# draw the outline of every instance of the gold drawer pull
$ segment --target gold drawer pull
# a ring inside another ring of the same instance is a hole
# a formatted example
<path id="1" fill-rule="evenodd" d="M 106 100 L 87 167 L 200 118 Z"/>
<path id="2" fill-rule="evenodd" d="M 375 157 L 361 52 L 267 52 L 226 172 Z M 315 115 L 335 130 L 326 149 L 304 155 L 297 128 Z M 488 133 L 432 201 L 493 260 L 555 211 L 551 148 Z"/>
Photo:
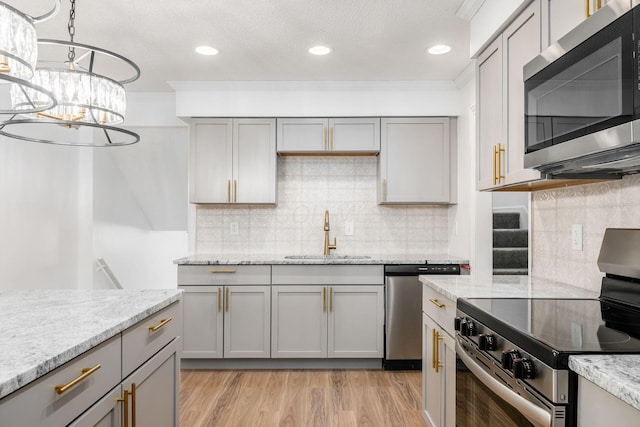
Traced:
<path id="1" fill-rule="evenodd" d="M 82 374 L 70 382 L 64 385 L 56 385 L 55 388 L 57 394 L 62 394 L 82 381 L 88 377 L 101 368 L 100 363 L 91 368 L 82 368 Z"/>
<path id="2" fill-rule="evenodd" d="M 230 269 L 220 269 L 218 270 L 211 270 L 210 272 L 214 274 L 221 274 L 232 273 L 236 273 L 236 270 Z"/>
<path id="3" fill-rule="evenodd" d="M 429 299 L 430 303 L 431 302 L 439 308 L 444 308 L 445 306 L 445 304 L 438 301 L 438 299 Z"/>
<path id="4" fill-rule="evenodd" d="M 160 323 L 158 325 L 151 327 L 148 328 L 150 332 L 155 332 L 164 326 L 172 320 L 172 318 L 168 318 L 166 319 L 161 319 Z"/>
<path id="5" fill-rule="evenodd" d="M 124 427 L 129 427 L 129 399 L 130 393 L 129 391 L 125 389 L 124 392 L 124 397 L 115 399 L 119 402 L 123 402 L 123 409 Z"/>

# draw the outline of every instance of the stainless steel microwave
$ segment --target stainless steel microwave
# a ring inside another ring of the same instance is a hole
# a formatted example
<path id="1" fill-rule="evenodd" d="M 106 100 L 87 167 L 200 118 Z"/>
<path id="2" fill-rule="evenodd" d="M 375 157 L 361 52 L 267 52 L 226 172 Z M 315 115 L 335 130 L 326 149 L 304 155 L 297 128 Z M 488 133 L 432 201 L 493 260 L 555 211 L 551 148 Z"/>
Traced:
<path id="1" fill-rule="evenodd" d="M 613 0 L 527 64 L 523 70 L 525 85 L 525 167 L 538 169 L 549 176 L 585 177 L 621 175 L 640 171 L 640 8 L 640 0 Z"/>

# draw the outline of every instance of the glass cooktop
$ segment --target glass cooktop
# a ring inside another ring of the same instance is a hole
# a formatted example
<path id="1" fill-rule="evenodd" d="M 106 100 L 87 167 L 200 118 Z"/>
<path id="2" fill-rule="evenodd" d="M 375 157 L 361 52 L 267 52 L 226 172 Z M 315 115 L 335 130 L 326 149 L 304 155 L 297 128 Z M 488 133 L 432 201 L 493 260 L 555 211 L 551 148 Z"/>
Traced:
<path id="1" fill-rule="evenodd" d="M 531 354 L 552 365 L 556 365 L 558 356 L 562 358 L 562 354 L 597 353 L 640 353 L 640 310 L 619 304 L 593 299 L 485 299 L 476 298 L 458 300 L 458 308 Z"/>

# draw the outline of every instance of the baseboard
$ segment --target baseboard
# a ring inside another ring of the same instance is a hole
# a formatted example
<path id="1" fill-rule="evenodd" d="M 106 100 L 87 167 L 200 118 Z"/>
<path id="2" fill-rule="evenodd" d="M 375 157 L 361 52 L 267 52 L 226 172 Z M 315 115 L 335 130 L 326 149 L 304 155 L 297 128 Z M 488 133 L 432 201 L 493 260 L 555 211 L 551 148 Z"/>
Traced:
<path id="1" fill-rule="evenodd" d="M 382 369 L 382 359 L 186 359 L 182 358 L 181 363 L 181 369 L 254 369 L 258 370 L 279 369 Z"/>

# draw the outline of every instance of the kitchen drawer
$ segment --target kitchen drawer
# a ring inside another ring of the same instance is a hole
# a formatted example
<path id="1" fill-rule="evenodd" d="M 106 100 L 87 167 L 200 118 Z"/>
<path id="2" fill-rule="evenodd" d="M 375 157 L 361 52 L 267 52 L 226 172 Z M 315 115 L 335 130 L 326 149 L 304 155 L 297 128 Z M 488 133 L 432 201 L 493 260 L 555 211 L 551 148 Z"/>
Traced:
<path id="1" fill-rule="evenodd" d="M 179 302 L 177 302 L 158 312 L 124 331 L 122 334 L 122 378 L 127 376 L 176 337 L 182 335 L 181 313 L 182 307 Z M 150 329 L 158 327 L 155 331 Z"/>
<path id="2" fill-rule="evenodd" d="M 184 265 L 178 267 L 178 285 L 269 285 L 271 282 L 271 265 Z"/>
<path id="3" fill-rule="evenodd" d="M 103 343 L 8 396 L 0 401 L 0 423 L 4 426 L 61 426 L 66 425 L 78 416 L 120 382 L 121 376 L 121 339 L 119 334 Z M 56 386 L 69 384 L 83 374 L 83 369 L 92 368 L 99 365 L 99 368 L 61 394 L 56 391 Z"/>
<path id="4" fill-rule="evenodd" d="M 274 265 L 272 268 L 272 283 L 275 285 L 302 285 L 306 284 L 313 285 L 384 285 L 384 267 L 381 265 Z"/>
<path id="5" fill-rule="evenodd" d="M 455 336 L 454 327 L 454 320 L 456 316 L 456 303 L 450 299 L 444 296 L 427 285 L 423 285 L 423 311 L 439 324 L 439 326 L 452 336 Z"/>

